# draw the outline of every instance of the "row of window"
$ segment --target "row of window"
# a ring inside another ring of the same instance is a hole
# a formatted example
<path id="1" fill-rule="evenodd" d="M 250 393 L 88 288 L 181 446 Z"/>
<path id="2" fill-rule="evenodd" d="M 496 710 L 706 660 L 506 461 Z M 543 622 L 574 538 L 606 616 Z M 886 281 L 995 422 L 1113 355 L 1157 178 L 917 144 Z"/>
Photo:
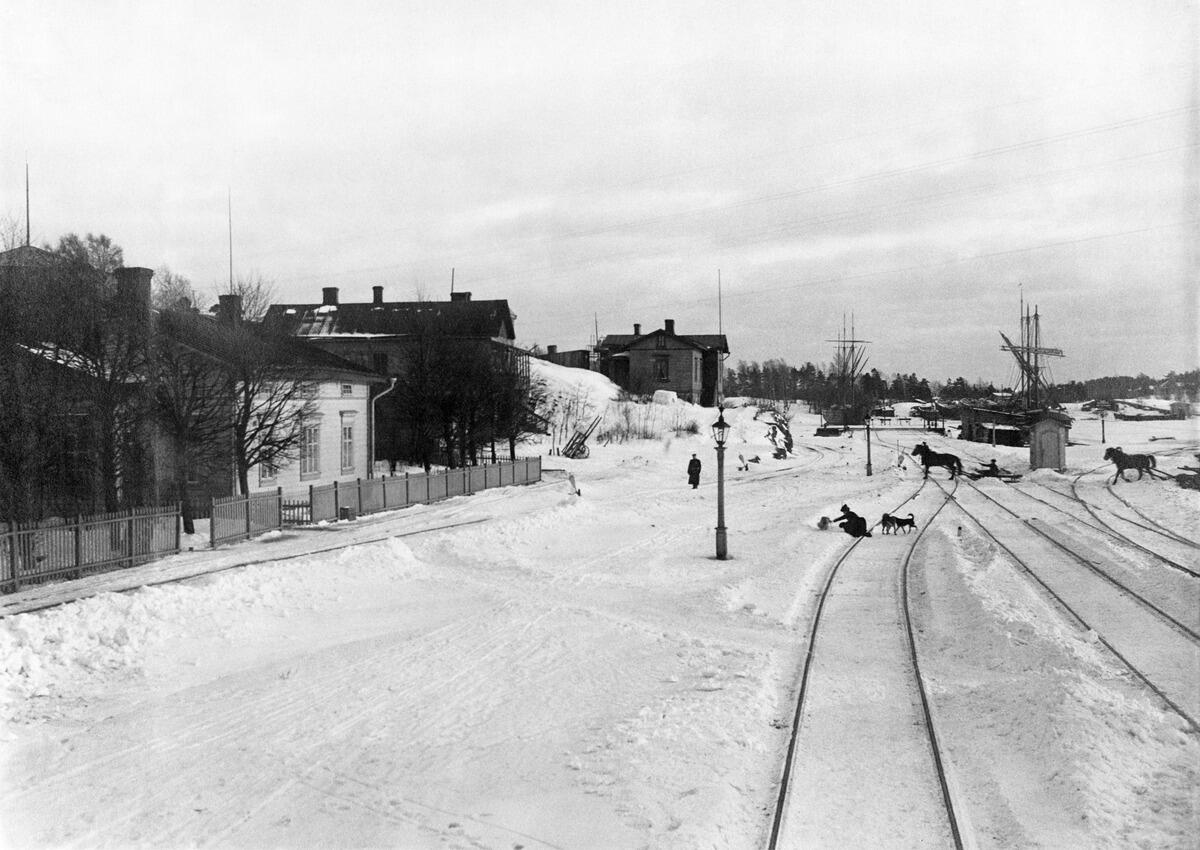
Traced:
<path id="1" fill-rule="evenodd" d="M 319 476 L 321 471 L 321 423 L 311 423 L 304 426 L 299 444 L 299 472 L 301 479 Z M 340 425 L 340 468 L 342 473 L 353 472 L 355 468 L 355 440 L 354 413 L 342 413 Z M 260 464 L 259 475 L 260 484 L 273 482 L 278 473 L 278 467 L 271 464 Z"/>

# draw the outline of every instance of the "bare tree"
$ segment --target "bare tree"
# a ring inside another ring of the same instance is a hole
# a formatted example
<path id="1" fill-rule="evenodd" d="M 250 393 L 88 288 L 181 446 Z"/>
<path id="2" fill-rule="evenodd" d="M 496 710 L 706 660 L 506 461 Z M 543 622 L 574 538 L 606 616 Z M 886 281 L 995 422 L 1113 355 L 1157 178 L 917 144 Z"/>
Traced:
<path id="1" fill-rule="evenodd" d="M 0 216 L 0 250 L 10 250 L 24 245 L 26 229 L 22 225 L 21 220 L 15 216 L 7 214 Z"/>
<path id="2" fill-rule="evenodd" d="M 60 237 L 57 248 L 46 244 L 44 248 L 70 260 L 88 265 L 105 275 L 109 275 L 124 264 L 123 249 L 104 234 L 97 235 L 89 233 L 83 239 L 73 232 Z"/>
<path id="3" fill-rule="evenodd" d="M 197 293 L 190 279 L 181 274 L 173 272 L 168 266 L 164 265 L 156 269 L 154 277 L 154 287 L 152 295 L 152 303 L 155 308 L 161 310 L 175 309 L 179 307 L 182 301 L 186 299 L 187 305 L 191 307 L 197 307 Z"/>
<path id="4" fill-rule="evenodd" d="M 256 466 L 276 467 L 299 456 L 304 435 L 305 419 L 315 412 L 315 381 L 299 377 L 293 354 L 289 354 L 284 343 L 258 336 L 245 326 L 232 329 L 237 338 L 236 350 L 224 365 L 224 378 L 232 399 L 232 446 L 240 493 L 249 494 L 249 471 Z"/>
<path id="5" fill-rule="evenodd" d="M 276 296 L 274 280 L 264 277 L 258 270 L 245 275 L 238 276 L 231 285 L 226 285 L 218 289 L 218 294 L 230 294 L 240 296 L 243 316 L 246 321 L 256 322 L 261 320 Z"/>
<path id="6" fill-rule="evenodd" d="M 215 359 L 187 346 L 182 340 L 187 338 L 182 326 L 197 321 L 187 308 L 177 307 L 161 311 L 155 343 L 154 372 L 154 413 L 163 433 L 170 440 L 175 494 L 181 506 L 181 515 L 185 533 L 194 534 L 194 516 L 188 490 L 188 471 L 195 466 L 229 458 L 230 408 L 225 375 Z"/>

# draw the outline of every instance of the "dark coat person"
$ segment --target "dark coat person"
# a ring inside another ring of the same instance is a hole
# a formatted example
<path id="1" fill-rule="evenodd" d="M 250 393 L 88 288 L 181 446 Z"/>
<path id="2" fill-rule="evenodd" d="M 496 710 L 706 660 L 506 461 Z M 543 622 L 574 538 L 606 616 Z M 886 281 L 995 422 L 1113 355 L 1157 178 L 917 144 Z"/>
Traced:
<path id="1" fill-rule="evenodd" d="M 702 464 L 694 453 L 687 466 L 688 482 L 694 490 L 698 487 L 700 479 L 701 468 Z"/>
<path id="2" fill-rule="evenodd" d="M 867 530 L 867 525 L 865 519 L 851 510 L 846 504 L 841 505 L 841 514 L 833 519 L 843 531 L 853 537 L 869 537 L 873 535 Z"/>

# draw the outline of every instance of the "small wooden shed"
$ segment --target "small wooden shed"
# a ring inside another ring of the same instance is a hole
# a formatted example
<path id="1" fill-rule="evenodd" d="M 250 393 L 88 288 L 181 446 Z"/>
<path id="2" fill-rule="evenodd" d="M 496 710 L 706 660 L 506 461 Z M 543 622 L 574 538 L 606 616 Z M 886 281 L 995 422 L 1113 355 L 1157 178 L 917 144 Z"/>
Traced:
<path id="1" fill-rule="evenodd" d="M 1030 432 L 1030 469 L 1048 468 L 1063 471 L 1066 466 L 1066 451 L 1069 432 L 1072 422 L 1070 417 L 1057 411 L 1046 411 L 1032 426 Z"/>

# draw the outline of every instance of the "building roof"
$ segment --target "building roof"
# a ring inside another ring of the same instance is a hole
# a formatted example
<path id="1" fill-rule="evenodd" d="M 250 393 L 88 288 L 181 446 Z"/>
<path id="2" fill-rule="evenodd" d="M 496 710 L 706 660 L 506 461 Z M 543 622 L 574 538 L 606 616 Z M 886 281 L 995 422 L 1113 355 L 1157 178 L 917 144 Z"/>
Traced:
<path id="1" fill-rule="evenodd" d="M 606 335 L 596 348 L 606 350 L 610 353 L 627 350 L 635 343 L 652 339 L 658 336 L 666 336 L 703 350 L 715 350 L 721 353 L 729 353 L 727 338 L 724 334 L 703 334 L 691 335 L 669 334 L 663 329 L 659 329 L 646 334 L 639 335 L 629 334 L 614 334 Z"/>
<path id="2" fill-rule="evenodd" d="M 178 343 L 207 356 L 227 362 L 243 355 L 248 344 L 253 346 L 257 356 L 278 366 L 293 368 L 300 374 L 317 375 L 329 378 L 370 382 L 383 380 L 382 376 L 372 370 L 296 339 L 250 323 L 229 324 L 199 313 L 168 310 L 157 313 L 159 330 Z"/>
<path id="3" fill-rule="evenodd" d="M 433 327 L 463 337 L 515 339 L 513 317 L 506 300 L 454 300 L 450 301 L 317 304 L 274 304 L 269 307 L 262 324 L 275 332 L 302 337 L 370 337 L 409 336 Z"/>

